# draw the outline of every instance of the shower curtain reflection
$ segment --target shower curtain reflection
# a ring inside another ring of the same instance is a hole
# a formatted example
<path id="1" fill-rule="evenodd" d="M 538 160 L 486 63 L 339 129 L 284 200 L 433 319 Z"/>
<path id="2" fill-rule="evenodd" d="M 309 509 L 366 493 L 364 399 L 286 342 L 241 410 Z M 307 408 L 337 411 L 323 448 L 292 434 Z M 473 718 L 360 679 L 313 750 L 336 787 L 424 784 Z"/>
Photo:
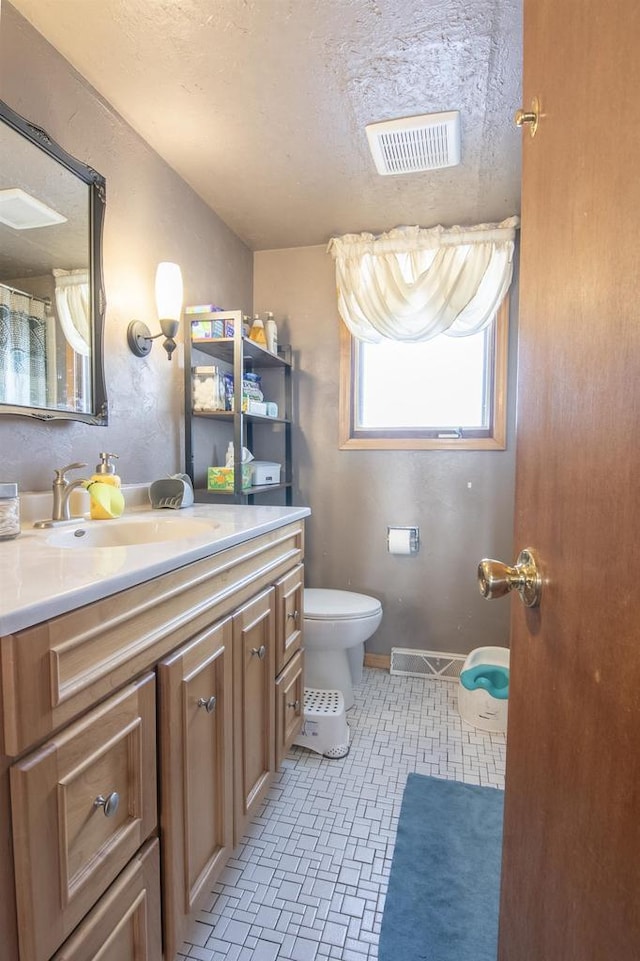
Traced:
<path id="1" fill-rule="evenodd" d="M 52 298 L 39 296 L 0 283 L 0 404 L 85 412 L 91 412 L 92 392 L 91 336 L 89 321 L 90 294 L 87 271 L 54 271 L 55 289 L 52 276 L 36 278 L 40 289 L 51 288 Z"/>
<path id="2" fill-rule="evenodd" d="M 47 310 L 50 306 L 50 302 L 7 286 L 0 284 L 0 402 L 27 406 L 46 407 L 51 401 L 50 378 L 51 339 L 48 335 L 48 323 Z M 52 388 L 55 394 L 55 382 Z"/>

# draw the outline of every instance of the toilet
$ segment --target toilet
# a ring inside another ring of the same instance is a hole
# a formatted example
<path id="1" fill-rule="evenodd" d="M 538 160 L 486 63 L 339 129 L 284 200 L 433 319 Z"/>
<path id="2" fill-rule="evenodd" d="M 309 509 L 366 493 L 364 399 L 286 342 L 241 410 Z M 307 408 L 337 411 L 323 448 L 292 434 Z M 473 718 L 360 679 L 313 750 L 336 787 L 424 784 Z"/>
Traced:
<path id="1" fill-rule="evenodd" d="M 305 687 L 322 690 L 338 690 L 342 692 L 346 711 L 354 705 L 353 686 L 362 680 L 365 641 L 372 636 L 382 620 L 382 605 L 378 599 L 362 594 L 333 589 L 305 588 L 304 599 Z"/>

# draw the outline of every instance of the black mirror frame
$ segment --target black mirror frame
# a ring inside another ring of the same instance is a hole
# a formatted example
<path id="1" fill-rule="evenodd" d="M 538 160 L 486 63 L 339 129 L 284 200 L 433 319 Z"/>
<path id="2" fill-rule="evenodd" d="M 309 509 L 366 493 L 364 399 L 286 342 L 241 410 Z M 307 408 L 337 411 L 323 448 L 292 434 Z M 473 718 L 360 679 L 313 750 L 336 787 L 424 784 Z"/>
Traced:
<path id="1" fill-rule="evenodd" d="M 90 246 L 91 317 L 93 337 L 92 348 L 92 382 L 93 412 L 89 413 L 0 403 L 0 415 L 22 415 L 46 421 L 57 420 L 77 421 L 98 426 L 108 426 L 108 407 L 103 358 L 104 323 L 106 307 L 102 259 L 102 240 L 106 202 L 106 179 L 90 167 L 77 160 L 61 147 L 41 128 L 29 122 L 0 99 L 0 120 L 9 126 L 66 168 L 89 186 L 89 224 Z"/>

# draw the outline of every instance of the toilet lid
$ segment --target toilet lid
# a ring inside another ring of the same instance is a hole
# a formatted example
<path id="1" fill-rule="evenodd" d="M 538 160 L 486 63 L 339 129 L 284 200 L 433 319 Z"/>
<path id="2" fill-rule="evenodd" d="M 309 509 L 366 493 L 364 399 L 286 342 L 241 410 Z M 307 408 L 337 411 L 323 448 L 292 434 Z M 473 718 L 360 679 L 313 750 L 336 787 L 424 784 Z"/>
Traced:
<path id="1" fill-rule="evenodd" d="M 328 619 L 335 620 L 371 616 L 381 612 L 381 603 L 378 599 L 362 594 L 339 590 L 304 588 L 304 617 L 311 620 Z"/>

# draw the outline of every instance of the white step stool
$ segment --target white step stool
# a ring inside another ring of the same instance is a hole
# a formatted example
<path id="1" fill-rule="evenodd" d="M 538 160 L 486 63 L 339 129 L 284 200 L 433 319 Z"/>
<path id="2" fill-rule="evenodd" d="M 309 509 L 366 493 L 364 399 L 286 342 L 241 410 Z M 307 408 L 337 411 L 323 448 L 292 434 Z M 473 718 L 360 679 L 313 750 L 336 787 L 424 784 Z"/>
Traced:
<path id="1" fill-rule="evenodd" d="M 346 718 L 344 698 L 340 690 L 325 690 L 305 688 L 304 695 L 304 719 L 301 731 L 293 743 L 311 750 L 331 759 L 343 758 L 349 752 L 349 729 Z"/>

